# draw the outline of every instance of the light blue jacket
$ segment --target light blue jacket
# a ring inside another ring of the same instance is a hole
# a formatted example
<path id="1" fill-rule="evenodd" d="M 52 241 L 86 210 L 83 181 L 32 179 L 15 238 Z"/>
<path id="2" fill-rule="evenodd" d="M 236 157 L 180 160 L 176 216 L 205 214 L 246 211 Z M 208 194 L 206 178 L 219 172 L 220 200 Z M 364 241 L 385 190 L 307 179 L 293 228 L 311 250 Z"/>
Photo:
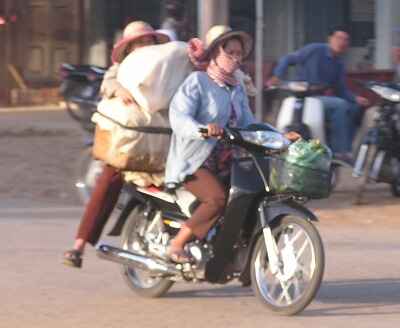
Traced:
<path id="1" fill-rule="evenodd" d="M 201 166 L 212 151 L 218 140 L 214 138 L 205 139 L 198 131 L 200 127 L 204 128 L 209 123 L 214 123 L 225 127 L 230 117 L 232 105 L 237 113 L 238 127 L 245 127 L 250 124 L 255 122 L 254 117 L 249 107 L 248 99 L 244 89 L 240 84 L 230 89 L 224 86 L 219 85 L 212 81 L 208 75 L 204 72 L 192 72 L 180 87 L 171 102 L 169 110 L 169 119 L 173 132 L 166 165 L 165 179 L 165 183 L 168 187 L 172 187 L 176 184 L 184 181 L 187 176 L 192 174 Z"/>

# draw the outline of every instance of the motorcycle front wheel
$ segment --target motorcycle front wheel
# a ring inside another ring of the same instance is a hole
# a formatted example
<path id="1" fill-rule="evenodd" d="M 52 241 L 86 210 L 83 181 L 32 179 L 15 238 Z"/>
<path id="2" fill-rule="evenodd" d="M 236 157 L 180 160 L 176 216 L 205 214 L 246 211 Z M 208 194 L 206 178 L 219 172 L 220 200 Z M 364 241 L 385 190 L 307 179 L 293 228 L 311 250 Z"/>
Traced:
<path id="1" fill-rule="evenodd" d="M 362 197 L 363 195 L 369 180 L 370 173 L 372 169 L 376 156 L 378 152 L 378 146 L 376 145 L 369 145 L 368 148 L 363 167 L 363 170 L 361 174 L 358 178 L 355 195 L 352 201 L 353 206 L 354 205 L 360 205 L 362 202 Z"/>
<path id="2" fill-rule="evenodd" d="M 299 217 L 293 216 L 285 216 L 273 222 L 271 229 L 277 245 L 278 269 L 276 273 L 271 272 L 264 236 L 260 236 L 257 242 L 252 256 L 251 267 L 251 278 L 253 291 L 257 297 L 266 308 L 272 312 L 279 315 L 294 315 L 305 309 L 315 296 L 320 286 L 323 277 L 325 262 L 324 251 L 322 241 L 315 227 L 311 222 Z"/>
<path id="3" fill-rule="evenodd" d="M 124 280 L 135 293 L 143 297 L 152 298 L 160 297 L 168 291 L 174 283 L 173 281 L 160 277 L 153 276 L 150 271 L 143 269 L 136 268 L 122 263 L 121 268 Z M 124 226 L 121 237 L 121 248 L 143 256 L 147 256 L 146 243 L 143 237 L 143 231 L 149 222 L 145 216 L 146 208 L 139 205 L 135 207 L 131 213 L 129 214 Z"/>

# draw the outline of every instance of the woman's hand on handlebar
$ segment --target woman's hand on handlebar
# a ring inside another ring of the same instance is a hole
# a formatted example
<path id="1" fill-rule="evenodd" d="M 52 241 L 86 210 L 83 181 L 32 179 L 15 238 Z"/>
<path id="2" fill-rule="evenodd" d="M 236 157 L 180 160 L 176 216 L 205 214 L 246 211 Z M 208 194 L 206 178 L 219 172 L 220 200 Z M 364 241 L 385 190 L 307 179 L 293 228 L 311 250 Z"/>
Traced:
<path id="1" fill-rule="evenodd" d="M 207 124 L 206 126 L 207 132 L 203 132 L 203 136 L 207 138 L 213 137 L 219 139 L 221 139 L 225 129 L 216 124 Z"/>
<path id="2" fill-rule="evenodd" d="M 294 131 L 288 131 L 290 132 L 286 132 L 282 135 L 286 138 L 292 142 L 293 142 L 303 137 L 298 133 Z"/>

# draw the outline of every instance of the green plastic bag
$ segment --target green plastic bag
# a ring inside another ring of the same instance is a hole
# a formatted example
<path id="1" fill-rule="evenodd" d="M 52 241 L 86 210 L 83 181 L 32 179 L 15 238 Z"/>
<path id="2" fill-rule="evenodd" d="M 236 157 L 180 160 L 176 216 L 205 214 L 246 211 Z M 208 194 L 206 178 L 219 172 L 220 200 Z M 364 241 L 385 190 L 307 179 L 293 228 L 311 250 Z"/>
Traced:
<path id="1" fill-rule="evenodd" d="M 328 146 L 324 144 L 319 140 L 311 140 L 308 142 L 302 139 L 300 139 L 290 145 L 288 149 L 288 154 L 286 158 L 287 163 L 295 164 L 302 167 L 314 169 L 324 171 L 329 171 L 331 163 L 332 157 L 332 153 Z"/>
<path id="2" fill-rule="evenodd" d="M 312 140 L 308 142 L 304 140 L 298 140 L 289 146 L 288 150 L 288 154 L 285 159 L 271 159 L 270 164 L 270 186 L 274 192 L 281 193 L 297 193 L 315 198 L 322 198 L 328 196 L 330 189 L 330 168 L 332 156 L 331 150 L 325 145 L 318 140 Z"/>

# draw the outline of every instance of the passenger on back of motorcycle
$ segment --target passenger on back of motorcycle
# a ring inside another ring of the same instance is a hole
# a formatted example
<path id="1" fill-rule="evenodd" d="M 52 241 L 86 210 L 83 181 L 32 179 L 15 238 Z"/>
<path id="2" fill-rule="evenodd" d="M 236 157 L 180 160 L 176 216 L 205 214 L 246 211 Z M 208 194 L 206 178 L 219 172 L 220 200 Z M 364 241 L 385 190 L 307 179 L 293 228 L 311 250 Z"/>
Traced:
<path id="1" fill-rule="evenodd" d="M 66 251 L 62 256 L 61 263 L 73 267 L 80 268 L 82 263 L 82 256 L 87 242 L 94 246 L 97 242 L 108 219 L 118 200 L 123 183 L 122 175 L 120 171 L 115 169 L 109 165 L 105 165 L 101 175 L 98 180 L 82 217 L 76 238 L 72 248 Z M 114 63 L 105 75 L 101 89 L 104 97 L 110 98 L 115 97 L 121 97 L 126 104 L 134 103 L 135 101 L 130 92 L 119 84 L 116 79 L 119 65 L 127 55 L 140 48 L 151 45 L 165 43 L 170 41 L 169 37 L 164 34 L 155 32 L 153 28 L 148 24 L 142 21 L 136 21 L 127 25 L 124 30 L 123 38 L 114 48 L 112 54 L 112 60 Z"/>
<path id="2" fill-rule="evenodd" d="M 296 66 L 296 70 L 295 79 L 324 84 L 331 87 L 333 91 L 333 96 L 317 94 L 314 96 L 321 100 L 324 106 L 326 121 L 330 123 L 331 127 L 331 137 L 328 143 L 332 150 L 334 159 L 344 162 L 348 164 L 352 164 L 351 153 L 353 140 L 355 136 L 363 115 L 362 105 L 364 107 L 369 105 L 369 99 L 357 95 L 351 92 L 346 88 L 345 81 L 344 61 L 342 55 L 349 45 L 350 41 L 350 37 L 349 33 L 345 27 L 339 26 L 334 28 L 329 35 L 326 43 L 314 43 L 307 45 L 292 53 L 285 56 L 279 60 L 274 70 L 273 75 L 266 83 L 267 87 L 277 85 L 289 66 Z"/>
<path id="3" fill-rule="evenodd" d="M 244 127 L 255 122 L 253 115 L 249 107 L 248 98 L 242 84 L 238 82 L 234 72 L 241 66 L 243 60 L 249 56 L 253 47 L 253 38 L 245 32 L 229 30 L 216 38 L 209 46 L 200 57 L 193 56 L 209 63 L 204 70 L 192 72 L 182 84 L 173 98 L 170 105 L 169 118 L 173 132 L 166 165 L 165 185 L 172 188 L 182 185 L 200 201 L 199 205 L 171 242 L 169 252 L 171 260 L 177 263 L 191 262 L 191 257 L 185 250 L 185 244 L 194 236 L 203 239 L 209 230 L 221 216 L 226 205 L 228 193 L 226 186 L 222 183 L 222 178 L 230 174 L 233 151 L 229 145 L 219 141 L 224 127 Z M 295 139 L 300 135 L 291 133 L 285 136 Z M 199 128 L 205 128 L 209 131 L 204 134 L 199 133 Z"/>

